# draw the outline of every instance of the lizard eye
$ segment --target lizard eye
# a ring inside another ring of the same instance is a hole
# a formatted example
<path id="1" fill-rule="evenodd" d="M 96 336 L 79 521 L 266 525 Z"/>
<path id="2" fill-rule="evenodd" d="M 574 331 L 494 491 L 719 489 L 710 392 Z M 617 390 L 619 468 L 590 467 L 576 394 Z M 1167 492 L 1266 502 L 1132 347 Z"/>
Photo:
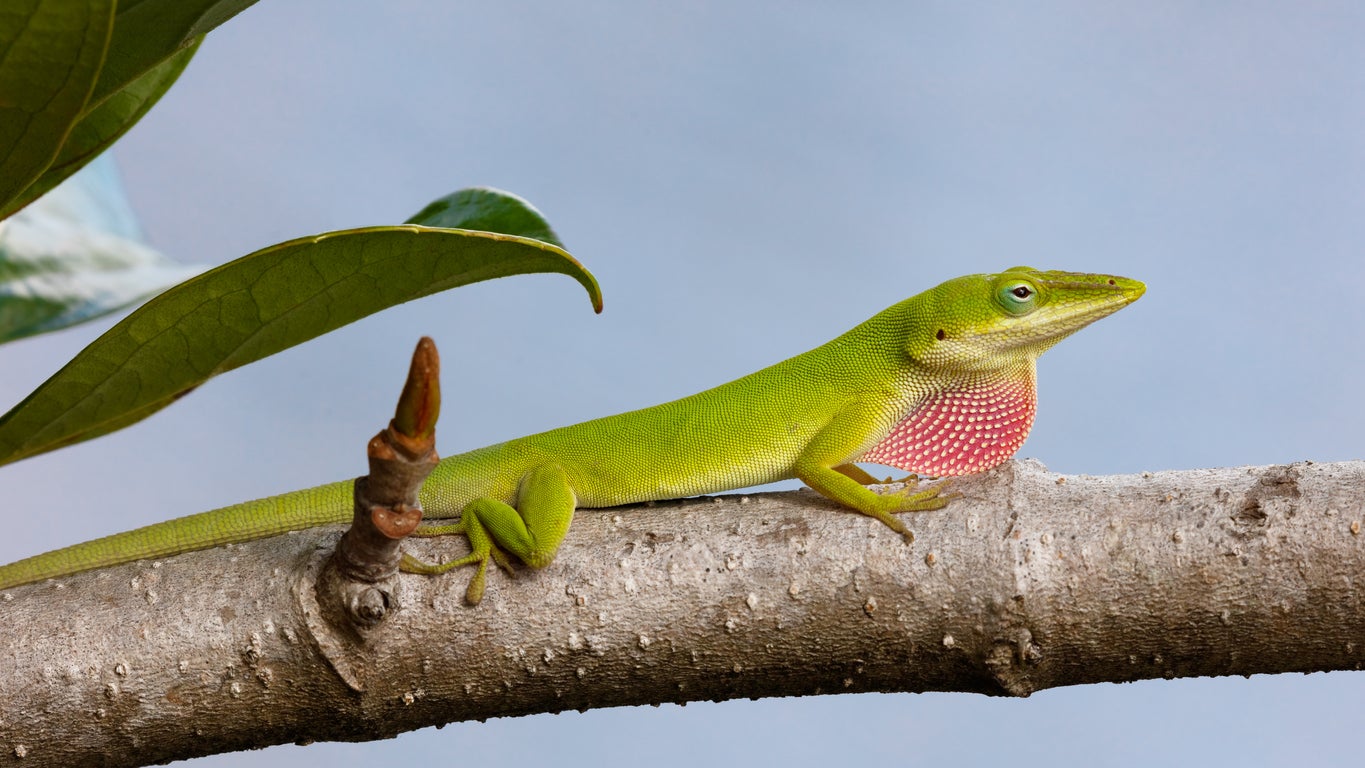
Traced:
<path id="1" fill-rule="evenodd" d="M 1037 296 L 1037 290 L 1032 284 L 1022 281 L 1012 281 L 998 287 L 997 301 L 1009 314 L 1020 315 L 1033 311 Z"/>

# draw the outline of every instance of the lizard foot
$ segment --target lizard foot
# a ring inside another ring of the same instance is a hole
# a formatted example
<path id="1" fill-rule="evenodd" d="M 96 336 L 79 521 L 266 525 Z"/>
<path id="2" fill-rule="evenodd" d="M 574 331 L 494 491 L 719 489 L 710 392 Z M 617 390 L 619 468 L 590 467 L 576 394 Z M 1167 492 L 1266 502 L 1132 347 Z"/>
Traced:
<path id="1" fill-rule="evenodd" d="M 407 553 L 403 554 L 399 567 L 401 572 L 428 575 L 440 575 L 459 567 L 476 564 L 477 568 L 466 590 L 465 600 L 470 605 L 476 605 L 481 601 L 486 587 L 487 565 L 490 559 L 509 575 L 513 573 L 511 561 L 505 552 L 485 536 L 475 535 L 470 537 L 472 551 L 465 556 L 443 563 L 427 563 Z M 462 522 L 439 526 L 427 526 L 419 528 L 410 535 L 425 537 L 458 534 L 470 535 Z"/>
<path id="2" fill-rule="evenodd" d="M 946 480 L 928 488 L 919 489 L 917 480 L 906 478 L 904 487 L 892 493 L 877 496 L 879 504 L 872 508 L 860 510 L 884 523 L 894 531 L 902 535 L 908 544 L 914 541 L 914 535 L 896 515 L 904 512 L 937 510 L 946 507 L 951 500 L 961 497 L 957 492 L 943 493 L 947 487 Z"/>

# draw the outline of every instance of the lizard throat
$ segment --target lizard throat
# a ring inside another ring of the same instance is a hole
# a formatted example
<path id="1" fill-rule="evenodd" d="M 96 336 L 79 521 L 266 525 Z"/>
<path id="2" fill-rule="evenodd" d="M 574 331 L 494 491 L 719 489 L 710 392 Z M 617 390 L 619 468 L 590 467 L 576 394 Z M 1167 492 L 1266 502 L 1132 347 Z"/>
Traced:
<path id="1" fill-rule="evenodd" d="M 863 455 L 860 460 L 882 464 L 915 473 L 933 476 L 957 476 L 983 471 L 1008 460 L 1022 445 L 1032 425 L 1036 411 L 1036 393 L 1033 375 L 1027 375 L 1018 379 L 989 381 L 932 394 L 895 425 L 887 436 Z"/>

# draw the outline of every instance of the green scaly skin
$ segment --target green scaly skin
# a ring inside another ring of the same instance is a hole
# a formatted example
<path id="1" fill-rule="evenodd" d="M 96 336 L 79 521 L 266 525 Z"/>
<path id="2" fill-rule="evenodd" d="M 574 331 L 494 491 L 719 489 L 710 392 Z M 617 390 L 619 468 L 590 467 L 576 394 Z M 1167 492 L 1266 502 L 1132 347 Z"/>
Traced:
<path id="1" fill-rule="evenodd" d="M 825 345 L 719 387 L 672 402 L 540 433 L 444 459 L 427 480 L 420 496 L 428 519 L 460 518 L 457 523 L 418 530 L 420 535 L 465 534 L 473 551 L 467 556 L 439 566 L 404 558 L 403 570 L 430 574 L 469 564 L 478 566 L 466 597 L 473 604 L 481 598 L 489 558 L 506 566 L 508 554 L 536 569 L 551 563 L 578 508 L 598 508 L 726 491 L 797 477 L 819 493 L 910 536 L 895 513 L 942 508 L 948 501 L 936 487 L 882 495 L 864 487 L 876 480 L 852 463 L 868 455 L 908 471 L 933 475 L 967 474 L 1000 463 L 1016 450 L 1032 423 L 1035 362 L 1040 354 L 1071 333 L 1137 300 L 1146 289 L 1141 282 L 1114 276 L 1015 268 L 999 274 L 962 276 L 896 304 Z M 160 557 L 322 525 L 348 523 L 352 515 L 352 481 L 344 481 L 180 518 L 0 566 L 0 589 L 129 561 Z"/>

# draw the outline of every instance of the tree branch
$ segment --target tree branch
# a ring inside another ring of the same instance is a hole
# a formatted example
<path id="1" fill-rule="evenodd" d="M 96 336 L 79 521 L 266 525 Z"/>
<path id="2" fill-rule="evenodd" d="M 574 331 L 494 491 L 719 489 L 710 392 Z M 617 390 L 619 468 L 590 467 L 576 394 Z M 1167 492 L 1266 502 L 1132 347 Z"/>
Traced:
<path id="1" fill-rule="evenodd" d="M 1056 475 L 1025 461 L 953 483 L 964 496 L 944 510 L 909 516 L 917 541 L 909 545 L 881 524 L 834 507 L 809 491 L 702 499 L 579 513 L 555 564 L 511 579 L 492 573 L 483 605 L 463 605 L 467 573 L 400 577 L 403 607 L 370 632 L 365 645 L 330 644 L 313 634 L 312 580 L 341 529 L 317 529 L 242 545 L 123 566 L 9 590 L 0 599 L 6 634 L 0 645 L 0 755 L 26 755 L 25 765 L 136 765 L 290 741 L 369 739 L 454 720 L 643 703 L 862 691 L 956 690 L 1019 696 L 1053 686 L 1144 678 L 1358 669 L 1365 660 L 1365 535 L 1365 463 L 1312 464 L 1097 477 Z M 453 556 L 462 547 L 453 540 L 408 541 L 420 557 Z"/>

